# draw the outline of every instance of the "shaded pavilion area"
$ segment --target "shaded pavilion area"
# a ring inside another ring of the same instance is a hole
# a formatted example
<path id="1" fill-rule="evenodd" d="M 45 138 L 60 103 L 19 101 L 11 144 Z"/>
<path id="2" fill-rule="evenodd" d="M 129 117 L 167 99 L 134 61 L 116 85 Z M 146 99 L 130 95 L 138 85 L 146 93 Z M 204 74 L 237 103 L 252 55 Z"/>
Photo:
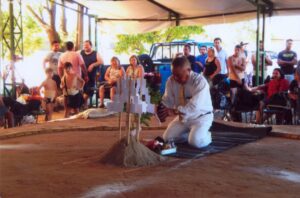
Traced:
<path id="1" fill-rule="evenodd" d="M 0 132 L 0 197 L 124 197 L 286 197 L 299 197 L 300 191 L 300 158 L 299 129 L 292 127 L 274 127 L 270 136 L 258 141 L 240 146 L 222 153 L 198 159 L 184 159 L 172 158 L 166 162 L 156 166 L 135 168 L 128 169 L 99 163 L 100 158 L 119 137 L 116 127 L 117 117 L 89 120 L 78 120 L 27 126 Z M 99 28 L 122 26 L 132 24 L 138 27 L 143 32 L 174 25 L 204 24 L 230 22 L 253 19 L 259 15 L 296 14 L 300 8 L 300 2 L 295 0 L 281 1 L 277 0 L 259 1 L 244 0 L 212 1 L 200 1 L 193 0 L 190 4 L 177 0 L 171 4 L 166 0 L 157 1 L 99 1 L 99 7 L 95 8 L 95 12 L 104 13 L 97 18 Z M 163 133 L 165 125 L 159 127 L 153 120 L 150 128 L 143 130 L 141 139 L 151 139 Z M 119 15 L 118 8 L 126 10 L 127 15 L 117 17 L 114 15 Z M 108 18 L 104 11 L 116 11 L 111 14 L 112 18 Z M 79 1 L 88 8 L 91 1 Z M 258 27 L 258 39 L 263 36 Z M 148 16 L 154 12 L 156 16 Z M 13 56 L 15 51 L 11 51 Z"/>

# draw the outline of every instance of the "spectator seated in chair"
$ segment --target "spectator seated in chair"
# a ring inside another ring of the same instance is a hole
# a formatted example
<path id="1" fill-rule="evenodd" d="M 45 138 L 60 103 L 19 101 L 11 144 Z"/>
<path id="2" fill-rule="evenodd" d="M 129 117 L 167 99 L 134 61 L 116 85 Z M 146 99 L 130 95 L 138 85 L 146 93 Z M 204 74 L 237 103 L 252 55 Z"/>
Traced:
<path id="1" fill-rule="evenodd" d="M 273 70 L 272 79 L 267 83 L 256 87 L 250 88 L 249 88 L 251 92 L 255 92 L 262 91 L 267 96 L 262 100 L 260 102 L 259 109 L 256 113 L 256 123 L 262 123 L 263 121 L 262 116 L 263 118 L 263 110 L 267 105 L 271 105 L 274 103 L 275 99 L 279 93 L 288 91 L 289 86 L 289 82 L 285 79 L 284 80 L 284 76 L 282 72 L 279 68 L 277 68 Z"/>
<path id="2" fill-rule="evenodd" d="M 117 81 L 125 76 L 125 71 L 121 65 L 119 59 L 116 57 L 112 57 L 111 62 L 111 66 L 106 69 L 104 80 L 105 78 L 105 82 L 100 86 L 99 91 L 100 104 L 100 108 L 104 108 L 105 106 L 104 104 L 105 92 L 108 88 L 110 92 L 110 96 L 111 100 L 113 100 L 116 89 Z"/>
<path id="3" fill-rule="evenodd" d="M 24 116 L 28 115 L 32 115 L 37 116 L 35 114 L 40 111 L 41 101 L 42 97 L 40 96 L 38 92 L 38 88 L 33 88 L 29 91 L 32 95 L 27 94 L 23 94 L 21 95 L 15 100 L 9 97 L 3 97 L 2 99 L 5 106 L 13 115 L 15 124 L 17 125 L 21 125 L 21 122 Z"/>
<path id="4" fill-rule="evenodd" d="M 291 83 L 289 89 L 289 100 L 290 98 L 292 108 L 294 109 L 296 118 L 297 118 L 296 123 L 296 124 L 300 124 L 300 61 L 299 61 L 297 69 L 295 71 L 295 78 Z"/>
<path id="5" fill-rule="evenodd" d="M 1 95 L 0 97 L 0 126 L 3 127 L 4 125 L 5 129 L 7 126 L 7 128 L 11 128 L 15 126 L 14 123 L 15 123 L 14 120 L 14 116 L 12 112 L 10 111 L 9 110 L 5 105 L 3 101 L 3 99 Z"/>

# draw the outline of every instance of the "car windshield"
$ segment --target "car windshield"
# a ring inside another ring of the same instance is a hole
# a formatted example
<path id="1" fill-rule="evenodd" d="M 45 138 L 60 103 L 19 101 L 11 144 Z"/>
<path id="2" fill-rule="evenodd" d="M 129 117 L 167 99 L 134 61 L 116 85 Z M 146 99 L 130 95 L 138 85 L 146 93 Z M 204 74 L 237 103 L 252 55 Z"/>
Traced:
<path id="1" fill-rule="evenodd" d="M 175 58 L 176 54 L 181 53 L 183 53 L 183 50 L 185 43 L 172 43 L 168 44 L 161 44 L 154 46 L 154 47 L 151 53 L 152 53 L 151 56 L 153 61 L 169 61 L 174 58 Z M 199 51 L 197 45 L 195 44 L 191 44 L 191 54 L 196 56 L 199 55 Z"/>

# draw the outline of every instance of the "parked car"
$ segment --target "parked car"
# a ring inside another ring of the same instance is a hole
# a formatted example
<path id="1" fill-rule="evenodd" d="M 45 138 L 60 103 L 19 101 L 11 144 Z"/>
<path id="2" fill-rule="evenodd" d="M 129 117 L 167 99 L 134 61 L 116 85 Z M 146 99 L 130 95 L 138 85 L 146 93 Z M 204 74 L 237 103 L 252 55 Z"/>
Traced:
<path id="1" fill-rule="evenodd" d="M 165 84 L 167 80 L 171 74 L 171 63 L 173 58 L 175 58 L 176 54 L 184 52 L 183 51 L 184 45 L 189 44 L 191 47 L 191 54 L 197 56 L 199 55 L 199 47 L 204 45 L 208 47 L 214 46 L 213 45 L 213 43 L 209 42 L 198 42 L 191 40 L 187 40 L 183 41 L 178 41 L 163 43 L 156 43 L 151 46 L 149 55 L 145 54 L 140 55 L 139 58 L 147 73 L 153 73 L 154 78 L 155 77 L 159 76 L 161 80 L 153 80 L 156 82 L 160 81 L 159 88 L 161 93 L 164 93 L 165 88 Z"/>
<path id="2" fill-rule="evenodd" d="M 199 47 L 204 45 L 208 47 L 214 46 L 212 42 L 198 42 L 191 40 L 186 40 L 184 41 L 177 41 L 162 43 L 155 43 L 151 46 L 149 54 L 143 54 L 138 56 L 140 61 L 143 66 L 146 73 L 145 76 L 149 84 L 153 89 L 160 90 L 161 94 L 163 94 L 165 89 L 165 84 L 167 80 L 171 74 L 171 63 L 173 58 L 177 55 L 175 54 L 183 52 L 183 48 L 185 44 L 189 44 L 191 47 L 191 54 L 197 56 L 199 55 Z M 105 65 L 100 68 L 99 72 L 100 74 L 99 81 L 103 81 L 104 79 L 105 72 L 109 65 Z M 126 70 L 129 65 L 127 64 L 122 64 L 125 70 Z"/>

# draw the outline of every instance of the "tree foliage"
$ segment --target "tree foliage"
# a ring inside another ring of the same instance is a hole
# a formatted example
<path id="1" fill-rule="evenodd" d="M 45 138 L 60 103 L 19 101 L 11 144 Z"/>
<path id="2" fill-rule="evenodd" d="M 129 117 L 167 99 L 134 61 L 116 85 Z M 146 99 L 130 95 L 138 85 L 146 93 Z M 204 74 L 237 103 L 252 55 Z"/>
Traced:
<path id="1" fill-rule="evenodd" d="M 31 16 L 25 14 L 23 17 L 23 42 L 24 56 L 27 56 L 31 54 L 41 47 L 43 44 L 43 38 L 41 34 L 42 30 L 36 22 Z M 3 16 L 2 18 L 1 16 L 2 22 L 1 24 L 5 24 L 6 21 L 8 17 L 8 12 L 2 12 Z M 5 44 L 4 46 L 3 44 L 5 55 L 7 59 L 9 55 L 9 51 Z M 9 35 L 10 30 L 8 26 L 7 28 L 5 28 L 4 34 Z M 10 42 L 10 37 L 5 37 L 9 44 Z"/>
<path id="2" fill-rule="evenodd" d="M 27 9 L 32 15 L 43 29 L 44 29 L 48 36 L 49 43 L 51 43 L 56 40 L 57 41 L 61 41 L 61 36 L 58 31 L 56 27 L 56 21 L 57 21 L 56 17 L 56 13 L 57 7 L 55 1 L 45 0 L 46 6 L 42 4 L 38 4 L 34 6 L 30 5 L 26 5 Z M 61 7 L 62 15 L 60 19 L 60 30 L 63 38 L 67 37 L 68 33 L 66 29 L 66 18 L 65 9 L 63 6 Z M 48 16 L 48 21 L 47 19 L 44 15 L 45 11 L 46 12 Z M 62 0 L 62 4 L 65 5 L 65 1 L 63 0 Z"/>
<path id="3" fill-rule="evenodd" d="M 134 34 L 128 35 L 122 34 L 117 36 L 118 41 L 117 42 L 115 48 L 115 52 L 119 54 L 123 53 L 130 54 L 130 53 L 141 54 L 147 53 L 148 51 L 146 47 L 147 44 L 151 44 L 159 42 L 170 42 L 176 40 L 185 40 L 189 39 L 192 35 L 198 35 L 204 32 L 204 29 L 200 26 L 179 26 L 175 27 L 170 27 L 164 30 L 140 34 Z"/>

